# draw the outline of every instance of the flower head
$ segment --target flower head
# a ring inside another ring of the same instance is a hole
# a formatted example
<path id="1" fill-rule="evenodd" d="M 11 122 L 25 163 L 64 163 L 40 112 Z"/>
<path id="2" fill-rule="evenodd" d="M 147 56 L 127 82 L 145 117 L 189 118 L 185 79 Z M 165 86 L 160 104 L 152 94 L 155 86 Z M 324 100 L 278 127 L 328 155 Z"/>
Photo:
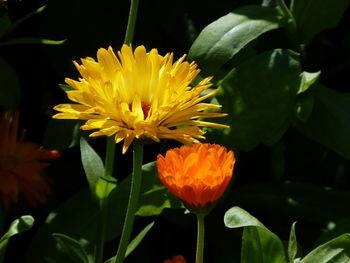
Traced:
<path id="1" fill-rule="evenodd" d="M 164 263 L 186 263 L 186 261 L 183 256 L 179 255 L 177 256 L 175 256 L 171 259 L 173 260 L 168 259 L 163 262 Z"/>
<path id="2" fill-rule="evenodd" d="M 210 203 L 215 202 L 224 192 L 232 176 L 235 159 L 234 155 L 232 151 L 227 152 L 225 147 L 215 144 L 202 144 L 198 143 L 191 147 L 186 145 L 179 148 L 175 148 L 167 151 L 165 157 L 159 154 L 157 160 L 158 175 L 163 184 L 175 195 L 191 207 L 203 207 Z"/>
<path id="3" fill-rule="evenodd" d="M 227 114 L 202 112 L 206 110 L 220 108 L 220 106 L 201 102 L 216 93 L 218 88 L 201 97 L 202 92 L 211 86 L 210 77 L 203 79 L 195 88 L 189 85 L 198 74 L 199 70 L 194 62 L 190 63 L 184 61 L 185 55 L 173 63 L 173 54 L 169 53 L 164 56 L 159 55 L 156 48 L 147 53 L 144 46 L 139 46 L 133 51 L 131 46 L 123 45 L 117 57 L 110 46 L 107 50 L 100 48 L 97 53 L 97 61 L 89 57 L 81 60 L 82 64 L 74 63 L 81 75 L 78 81 L 67 78 L 66 82 L 73 89 L 67 92 L 68 98 L 76 104 L 58 104 L 54 109 L 60 112 L 52 118 L 65 119 L 73 119 L 88 120 L 80 127 L 84 130 L 98 130 L 89 135 L 92 136 L 106 135 L 110 136 L 114 135 L 116 143 L 124 140 L 123 150 L 124 154 L 134 139 L 149 138 L 157 142 L 164 138 L 177 140 L 183 143 L 192 143 L 203 137 L 204 132 L 198 127 L 203 126 L 224 127 L 228 126 L 197 120 L 201 118 L 208 118 L 225 116 Z"/>
<path id="4" fill-rule="evenodd" d="M 55 150 L 51 151 L 46 150 L 39 145 L 34 143 L 24 141 L 24 130 L 18 140 L 18 112 L 16 112 L 14 116 L 8 112 L 4 112 L 1 117 L 0 128 L 0 201 L 6 210 L 11 203 L 17 202 L 20 193 L 30 204 L 34 206 L 40 202 L 46 202 L 46 195 L 49 191 L 49 178 L 46 177 L 42 169 L 50 164 L 41 161 L 54 158 L 59 157 L 59 153 Z"/>

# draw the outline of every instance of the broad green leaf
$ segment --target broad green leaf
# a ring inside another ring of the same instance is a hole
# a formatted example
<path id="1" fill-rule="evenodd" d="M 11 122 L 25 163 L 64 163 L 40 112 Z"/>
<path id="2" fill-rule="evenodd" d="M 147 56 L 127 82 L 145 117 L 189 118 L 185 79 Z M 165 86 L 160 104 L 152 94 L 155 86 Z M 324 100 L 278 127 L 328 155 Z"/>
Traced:
<path id="1" fill-rule="evenodd" d="M 280 49 L 276 49 L 261 54 L 252 58 L 241 64 L 230 72 L 220 83 L 221 93 L 216 96 L 218 103 L 222 105 L 222 112 L 228 113 L 227 124 L 231 127 L 223 130 L 214 129 L 209 133 L 207 137 L 216 142 L 238 150 L 249 150 L 261 143 L 271 145 L 277 142 L 281 137 L 289 126 L 291 120 L 294 115 L 296 99 L 300 83 L 300 64 L 297 56 L 286 50 Z"/>
<path id="2" fill-rule="evenodd" d="M 312 112 L 306 123 L 298 122 L 296 127 L 298 131 L 315 141 L 332 150 L 344 157 L 350 160 L 350 142 L 349 138 L 350 130 L 350 93 L 341 93 L 327 88 L 316 83 L 317 87 L 313 91 L 315 101 Z"/>
<path id="3" fill-rule="evenodd" d="M 10 108 L 14 109 L 17 108 L 19 102 L 20 96 L 20 90 L 19 81 L 16 73 L 10 65 L 4 60 L 0 58 L 0 105 L 4 106 L 6 108 Z"/>
<path id="4" fill-rule="evenodd" d="M 289 263 L 294 263 L 296 255 L 297 255 L 298 249 L 297 241 L 295 231 L 295 226 L 296 222 L 295 221 L 292 225 L 291 229 L 290 234 L 288 245 L 288 251 Z"/>
<path id="5" fill-rule="evenodd" d="M 299 31 L 300 36 L 299 37 L 303 44 L 307 44 L 315 35 L 324 30 L 330 28 L 335 27 L 338 23 L 350 3 L 348 0 L 324 0 L 320 1 L 316 0 L 294 0 L 294 5 L 292 11 L 294 17 Z"/>
<path id="6" fill-rule="evenodd" d="M 84 248 L 80 243 L 80 242 L 70 237 L 63 234 L 57 233 L 53 233 L 53 236 L 58 244 L 73 262 L 89 263 L 88 255 L 87 254 Z"/>
<path id="7" fill-rule="evenodd" d="M 154 224 L 154 222 L 152 222 L 143 229 L 130 243 L 127 248 L 127 250 L 125 254 L 125 258 L 129 256 L 137 247 L 141 242 L 143 239 L 153 226 Z M 115 257 L 113 257 L 111 258 L 104 263 L 110 263 L 114 262 Z"/>
<path id="8" fill-rule="evenodd" d="M 282 241 L 274 234 L 268 230 L 264 228 L 252 226 L 249 226 L 244 228 L 242 240 L 241 263 L 287 263 L 287 261 Z"/>
<path id="9" fill-rule="evenodd" d="M 302 93 L 309 89 L 309 87 L 315 83 L 317 81 L 321 74 L 321 71 L 315 72 L 307 72 L 305 71 L 301 73 L 301 81 L 299 89 L 298 94 Z"/>
<path id="10" fill-rule="evenodd" d="M 80 130 L 80 126 L 84 123 L 82 121 L 78 120 L 55 119 L 51 119 L 46 129 L 44 136 L 44 147 L 47 149 L 54 149 L 61 150 L 73 147 L 79 145 L 81 136 L 83 136 L 87 139 L 89 132 Z"/>
<path id="11" fill-rule="evenodd" d="M 257 219 L 244 210 L 238 207 L 233 207 L 226 212 L 224 218 L 225 227 L 232 228 L 244 227 L 242 240 L 241 263 L 287 263 L 283 245 L 280 239 L 275 234 L 270 231 Z"/>
<path id="12" fill-rule="evenodd" d="M 239 207 L 233 207 L 226 212 L 224 218 L 224 223 L 226 227 L 231 228 L 236 228 L 250 226 L 256 226 L 267 229 L 266 228 L 261 222 L 246 211 L 242 209 Z"/>
<path id="13" fill-rule="evenodd" d="M 67 41 L 66 39 L 62 40 L 53 40 L 45 39 L 30 37 L 21 37 L 23 38 L 18 38 L 0 42 L 0 46 L 5 46 L 21 44 L 34 44 L 53 45 L 60 45 Z"/>
<path id="14" fill-rule="evenodd" d="M 22 216 L 12 222 L 8 230 L 0 239 L 0 262 L 3 262 L 4 257 L 6 252 L 6 248 L 9 240 L 12 236 L 22 233 L 28 230 L 33 226 L 34 222 L 34 220 L 32 216 L 26 215 L 27 216 Z"/>
<path id="15" fill-rule="evenodd" d="M 52 233 L 61 233 L 77 240 L 86 240 L 87 244 L 86 251 L 89 256 L 93 255 L 93 245 L 95 241 L 97 221 L 99 212 L 99 207 L 92 198 L 89 190 L 85 189 L 64 203 L 56 210 L 50 213 L 47 218 L 45 223 L 38 231 L 28 250 L 27 259 L 28 262 L 44 263 L 44 257 L 49 258 L 53 256 L 52 261 L 60 257 L 60 253 L 56 248 L 54 240 L 52 240 Z M 138 215 L 147 216 L 152 216 L 160 214 L 164 208 L 182 208 L 181 202 L 175 197 L 163 186 L 157 176 L 155 162 L 143 165 L 142 172 L 142 184 L 139 205 Z M 122 224 L 127 206 L 127 202 L 130 190 L 130 181 L 131 175 L 124 179 L 112 193 L 108 202 L 108 211 L 106 241 L 116 238 L 121 232 L 122 228 Z"/>
<path id="16" fill-rule="evenodd" d="M 350 234 L 344 234 L 318 247 L 311 252 L 302 259 L 299 263 L 316 263 L 314 262 L 321 263 L 346 263 L 350 262 Z"/>
<path id="17" fill-rule="evenodd" d="M 100 190 L 98 195 L 96 189 L 96 184 L 97 186 L 99 180 L 105 173 L 105 169 L 102 161 L 100 157 L 83 137 L 80 140 L 80 144 L 81 158 L 83 166 L 91 192 L 93 195 L 103 199 L 101 191 Z M 103 184 L 104 183 L 100 183 L 100 189 L 103 188 L 101 184 Z"/>
<path id="18" fill-rule="evenodd" d="M 220 18 L 207 26 L 199 35 L 191 47 L 189 53 L 189 60 L 195 60 L 203 70 L 210 72 L 214 72 L 230 59 L 250 42 L 266 32 L 283 26 L 286 22 L 281 14 L 276 9 L 268 7 L 257 6 L 251 5 L 253 6 L 244 6 Z"/>

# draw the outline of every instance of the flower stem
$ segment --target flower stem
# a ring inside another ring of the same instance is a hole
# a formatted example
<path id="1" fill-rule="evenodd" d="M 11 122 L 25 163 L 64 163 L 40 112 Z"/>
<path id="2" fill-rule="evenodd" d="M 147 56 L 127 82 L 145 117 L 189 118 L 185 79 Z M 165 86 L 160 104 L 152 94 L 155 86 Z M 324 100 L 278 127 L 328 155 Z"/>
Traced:
<path id="1" fill-rule="evenodd" d="M 129 15 L 127 27 L 124 43 L 126 44 L 130 44 L 132 42 L 133 38 L 136 21 L 138 6 L 138 0 L 131 0 L 130 10 Z"/>
<path id="2" fill-rule="evenodd" d="M 133 170 L 131 184 L 131 188 L 129 197 L 129 201 L 128 205 L 122 233 L 121 238 L 119 245 L 117 254 L 115 258 L 114 263 L 119 263 L 123 262 L 132 231 L 135 214 L 137 208 L 139 196 L 141 185 L 141 180 L 143 152 L 143 143 L 139 141 L 134 141 L 133 146 Z"/>
<path id="3" fill-rule="evenodd" d="M 204 221 L 205 215 L 203 214 L 197 214 L 197 227 L 198 231 L 197 235 L 197 239 L 196 258 L 196 263 L 203 263 L 204 242 Z"/>
<path id="4" fill-rule="evenodd" d="M 95 261 L 97 263 L 102 263 L 103 261 L 103 256 L 105 237 L 106 225 L 107 221 L 108 209 L 107 210 L 108 202 L 108 198 L 101 200 L 100 201 L 100 208 L 97 229 L 97 238 L 96 242 Z M 105 162 L 105 176 L 112 176 L 113 172 L 114 164 L 115 149 L 115 145 L 114 136 L 109 136 L 111 137 L 107 137 L 107 142 Z"/>

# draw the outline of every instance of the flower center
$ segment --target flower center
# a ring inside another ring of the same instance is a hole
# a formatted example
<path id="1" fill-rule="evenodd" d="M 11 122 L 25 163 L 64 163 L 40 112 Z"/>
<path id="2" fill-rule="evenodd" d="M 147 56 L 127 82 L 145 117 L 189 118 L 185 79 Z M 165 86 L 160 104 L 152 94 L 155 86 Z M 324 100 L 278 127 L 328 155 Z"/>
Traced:
<path id="1" fill-rule="evenodd" d="M 0 171 L 8 171 L 18 166 L 18 161 L 16 157 L 8 155 L 0 155 Z"/>
<path id="2" fill-rule="evenodd" d="M 144 120 L 145 119 L 148 117 L 149 111 L 151 107 L 151 105 L 147 103 L 143 102 L 141 102 L 141 105 L 144 116 Z"/>

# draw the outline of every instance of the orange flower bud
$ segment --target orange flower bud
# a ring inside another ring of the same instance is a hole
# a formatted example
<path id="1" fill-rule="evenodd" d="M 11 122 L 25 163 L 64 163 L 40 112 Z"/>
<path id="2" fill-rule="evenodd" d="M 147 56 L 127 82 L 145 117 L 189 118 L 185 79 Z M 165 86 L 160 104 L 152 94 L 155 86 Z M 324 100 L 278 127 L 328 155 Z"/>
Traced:
<path id="1" fill-rule="evenodd" d="M 221 197 L 230 181 L 232 176 L 235 159 L 234 155 L 232 151 L 227 151 L 225 147 L 215 144 L 203 144 L 199 143 L 192 146 L 184 146 L 167 151 L 164 158 L 160 153 L 157 158 L 157 164 L 159 177 L 162 182 L 168 189 L 172 193 L 183 201 L 188 205 L 195 208 L 201 208 L 214 202 Z"/>

